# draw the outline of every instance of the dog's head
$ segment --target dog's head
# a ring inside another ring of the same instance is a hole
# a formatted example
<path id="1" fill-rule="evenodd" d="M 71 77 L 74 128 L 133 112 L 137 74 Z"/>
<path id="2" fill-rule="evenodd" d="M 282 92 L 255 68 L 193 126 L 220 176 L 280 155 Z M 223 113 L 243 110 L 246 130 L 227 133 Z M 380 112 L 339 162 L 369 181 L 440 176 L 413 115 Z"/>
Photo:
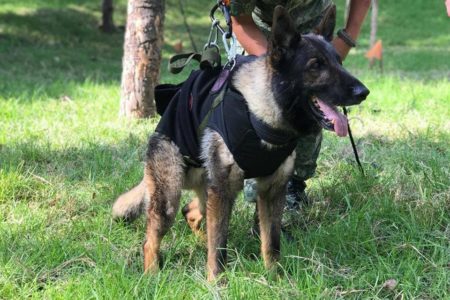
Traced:
<path id="1" fill-rule="evenodd" d="M 370 91 L 362 83 L 343 68 L 338 54 L 330 42 L 332 38 L 335 25 L 336 11 L 334 6 L 328 10 L 320 24 L 312 34 L 302 35 L 296 32 L 294 24 L 288 12 L 282 6 L 277 6 L 274 13 L 272 31 L 272 37 L 269 44 L 268 60 L 273 72 L 272 84 L 275 91 L 275 99 L 281 107 L 286 119 L 300 132 L 308 132 L 321 127 L 334 131 L 340 136 L 346 135 L 348 131 L 346 117 L 339 112 L 336 106 L 348 106 L 358 104 L 365 100 Z"/>

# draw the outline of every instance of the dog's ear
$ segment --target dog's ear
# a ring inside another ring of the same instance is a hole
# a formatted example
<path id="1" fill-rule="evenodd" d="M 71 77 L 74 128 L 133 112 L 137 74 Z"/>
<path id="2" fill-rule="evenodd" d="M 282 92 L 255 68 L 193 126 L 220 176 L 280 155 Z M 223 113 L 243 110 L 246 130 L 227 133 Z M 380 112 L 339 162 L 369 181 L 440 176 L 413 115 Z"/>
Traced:
<path id="1" fill-rule="evenodd" d="M 319 25 L 315 28 L 314 33 L 315 33 L 322 36 L 328 41 L 332 41 L 335 27 L 336 23 L 336 6 L 333 4 L 328 8 L 323 17 Z"/>
<path id="2" fill-rule="evenodd" d="M 301 36 L 298 32 L 297 34 L 294 23 L 288 11 L 282 6 L 279 5 L 275 7 L 274 12 L 271 33 L 271 37 L 269 47 L 269 51 L 270 55 L 274 60 L 279 61 L 284 55 L 288 53 L 288 50 L 296 48 L 301 39 Z"/>

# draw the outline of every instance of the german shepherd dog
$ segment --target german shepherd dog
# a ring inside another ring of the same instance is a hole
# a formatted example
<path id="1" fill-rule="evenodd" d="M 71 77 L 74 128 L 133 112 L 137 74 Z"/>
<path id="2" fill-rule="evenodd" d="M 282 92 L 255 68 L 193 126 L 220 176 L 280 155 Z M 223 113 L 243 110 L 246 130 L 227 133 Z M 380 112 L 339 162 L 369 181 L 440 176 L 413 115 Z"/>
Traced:
<path id="1" fill-rule="evenodd" d="M 265 123 L 276 129 L 301 135 L 317 132 L 323 128 L 333 131 L 342 136 L 347 134 L 347 120 L 335 107 L 360 104 L 369 93 L 368 89 L 342 67 L 340 59 L 330 42 L 332 38 L 335 24 L 335 7 L 328 12 L 314 33 L 303 35 L 297 33 L 288 12 L 280 6 L 275 9 L 268 54 L 242 64 L 230 75 L 229 84 L 244 96 L 249 111 Z M 203 167 L 190 167 L 185 164 L 179 148 L 171 139 L 159 133 L 152 134 L 149 141 L 144 177 L 141 183 L 117 199 L 113 207 L 113 217 L 133 219 L 145 210 L 147 216 L 146 239 L 143 246 L 145 273 L 158 271 L 160 261 L 159 256 L 161 241 L 173 223 L 179 207 L 182 189 L 192 189 L 198 196 L 181 210 L 188 224 L 194 232 L 199 233 L 201 221 L 206 218 L 207 256 L 207 280 L 213 280 L 223 271 L 226 260 L 227 237 L 230 217 L 235 197 L 243 187 L 244 172 L 219 133 L 207 127 L 201 137 L 200 150 Z M 271 175 L 257 178 L 258 199 L 257 204 L 259 220 L 262 257 L 266 268 L 273 268 L 280 255 L 281 219 L 285 201 L 285 186 L 294 169 L 295 150 L 284 160 Z M 269 150 L 278 148 L 265 140 L 260 141 Z"/>

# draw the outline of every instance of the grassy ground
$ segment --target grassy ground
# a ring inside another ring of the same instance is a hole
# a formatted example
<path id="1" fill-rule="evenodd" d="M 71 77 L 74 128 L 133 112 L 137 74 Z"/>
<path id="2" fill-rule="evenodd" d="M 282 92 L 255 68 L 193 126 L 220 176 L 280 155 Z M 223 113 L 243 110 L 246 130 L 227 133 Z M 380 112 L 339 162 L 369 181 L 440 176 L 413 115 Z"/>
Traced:
<path id="1" fill-rule="evenodd" d="M 252 223 L 253 207 L 238 199 L 232 221 L 226 283 L 218 286 L 206 283 L 204 269 L 206 254 L 204 242 L 191 235 L 181 216 L 163 242 L 164 269 L 156 276 L 142 276 L 141 244 L 144 234 L 143 219 L 130 226 L 112 222 L 109 209 L 115 197 L 138 181 L 142 174 L 142 161 L 146 139 L 157 121 L 129 121 L 118 118 L 122 33 L 103 35 L 97 31 L 99 16 L 97 1 L 79 0 L 23 0 L 1 2 L 0 11 L 0 299 L 25 298 L 109 298 L 113 299 L 140 298 L 321 299 L 325 298 L 450 299 L 450 60 L 450 21 L 445 14 L 443 1 L 381 1 L 379 34 L 385 45 L 385 74 L 368 70 L 363 55 L 368 43 L 368 27 L 364 28 L 360 48 L 349 56 L 347 64 L 371 89 L 371 96 L 360 108 L 351 110 L 352 123 L 367 174 L 364 178 L 357 173 L 348 141 L 326 133 L 316 177 L 309 182 L 309 191 L 315 202 L 298 216 L 293 242 L 282 241 L 281 276 L 273 277 L 266 273 L 258 254 L 259 242 L 246 234 Z M 171 45 L 179 39 L 188 40 L 178 12 L 178 1 L 169 0 L 167 6 L 165 59 L 173 52 Z M 198 45 L 202 45 L 208 29 L 207 8 L 212 1 L 189 1 L 188 14 Z M 124 24 L 125 1 L 118 1 L 115 22 Z M 186 75 L 170 76 L 164 71 L 162 81 L 179 81 Z"/>

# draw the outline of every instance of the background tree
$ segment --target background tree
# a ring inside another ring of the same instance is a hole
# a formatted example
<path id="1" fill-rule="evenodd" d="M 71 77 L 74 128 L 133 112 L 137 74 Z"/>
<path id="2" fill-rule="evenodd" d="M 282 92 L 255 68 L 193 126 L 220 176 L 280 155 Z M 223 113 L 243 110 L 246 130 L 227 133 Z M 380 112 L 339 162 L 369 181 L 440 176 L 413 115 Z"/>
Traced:
<path id="1" fill-rule="evenodd" d="M 115 31 L 115 26 L 113 20 L 113 0 L 103 0 L 102 3 L 102 25 L 101 23 L 100 28 L 103 32 L 107 32 L 109 33 Z"/>
<path id="2" fill-rule="evenodd" d="M 350 4 L 350 0 L 346 0 L 344 14 L 344 23 L 342 24 L 346 24 L 349 12 Z"/>
<path id="3" fill-rule="evenodd" d="M 373 47 L 376 41 L 377 31 L 378 10 L 378 0 L 372 0 L 371 9 L 371 23 L 370 42 L 370 47 Z"/>
<path id="4" fill-rule="evenodd" d="M 372 0 L 371 9 L 371 20 L 370 41 L 370 48 L 368 49 L 373 49 L 377 40 L 377 31 L 378 21 L 377 23 L 378 17 L 378 0 Z M 369 61 L 369 67 L 373 67 L 375 61 L 374 58 L 370 58 Z M 382 59 L 380 59 L 380 67 L 381 71 L 383 69 L 382 64 Z"/>
<path id="5" fill-rule="evenodd" d="M 161 59 L 161 49 L 163 41 L 163 29 L 165 5 L 164 0 L 128 0 L 127 20 L 124 44 L 123 67 L 122 73 L 120 114 L 123 116 L 141 118 L 155 115 L 154 94 L 154 88 L 159 79 L 159 74 Z"/>

